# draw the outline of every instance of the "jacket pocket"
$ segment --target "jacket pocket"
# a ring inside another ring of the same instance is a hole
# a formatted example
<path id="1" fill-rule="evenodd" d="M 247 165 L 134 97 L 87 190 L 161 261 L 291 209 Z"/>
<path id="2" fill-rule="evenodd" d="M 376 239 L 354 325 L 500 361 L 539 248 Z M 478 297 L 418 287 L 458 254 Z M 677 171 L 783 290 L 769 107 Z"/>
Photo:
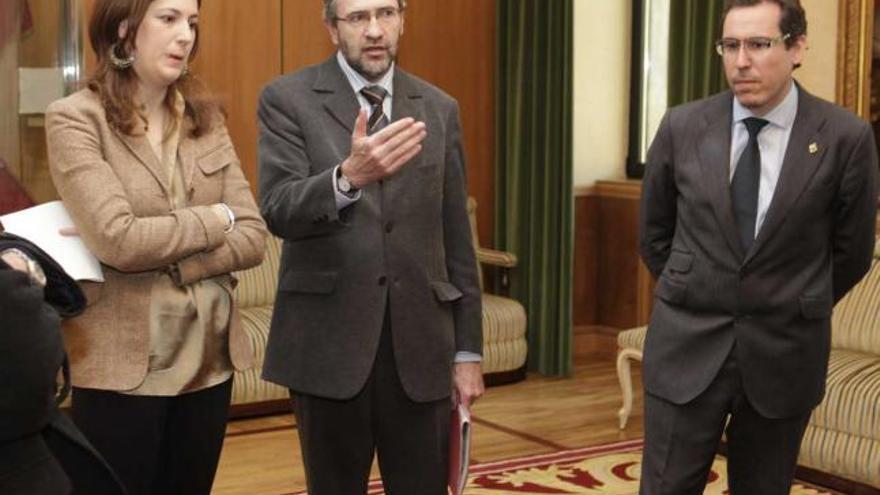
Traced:
<path id="1" fill-rule="evenodd" d="M 818 297 L 800 296 L 800 304 L 802 316 L 807 319 L 822 319 L 829 318 L 832 313 L 833 306 L 830 298 Z"/>
<path id="2" fill-rule="evenodd" d="M 432 281 L 431 285 L 437 299 L 442 302 L 453 302 L 463 297 L 463 293 L 451 283 L 443 281 Z"/>
<path id="3" fill-rule="evenodd" d="M 667 302 L 675 304 L 681 304 L 685 302 L 687 289 L 686 284 L 672 280 L 665 276 L 660 276 L 655 289 L 655 295 L 659 298 Z"/>
<path id="4" fill-rule="evenodd" d="M 308 272 L 288 271 L 283 274 L 278 288 L 283 291 L 316 294 L 328 294 L 333 292 L 335 288 L 337 277 L 337 272 Z"/>
<path id="5" fill-rule="evenodd" d="M 682 251 L 672 250 L 668 259 L 666 265 L 671 272 L 684 273 L 688 273 L 691 269 L 693 264 L 694 254 Z"/>
<path id="6" fill-rule="evenodd" d="M 210 151 L 198 157 L 196 161 L 198 166 L 204 175 L 211 175 L 221 170 L 233 162 L 237 161 L 237 156 L 232 145 L 226 145 Z"/>

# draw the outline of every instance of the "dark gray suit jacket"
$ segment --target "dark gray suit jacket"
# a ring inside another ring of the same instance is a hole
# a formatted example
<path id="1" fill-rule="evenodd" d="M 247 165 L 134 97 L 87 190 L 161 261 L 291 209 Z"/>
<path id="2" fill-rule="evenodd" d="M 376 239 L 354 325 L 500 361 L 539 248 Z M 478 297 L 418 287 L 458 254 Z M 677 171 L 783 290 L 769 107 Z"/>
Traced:
<path id="1" fill-rule="evenodd" d="M 823 398 L 830 346 L 830 319 L 833 305 L 868 271 L 874 243 L 878 167 L 876 147 L 870 126 L 847 111 L 799 90 L 799 105 L 778 182 L 767 216 L 750 251 L 744 253 L 737 236 L 729 190 L 732 92 L 725 92 L 707 99 L 671 109 L 663 119 L 648 156 L 641 209 L 641 249 L 643 260 L 657 279 L 654 308 L 643 355 L 646 391 L 681 405 L 693 399 L 708 387 L 732 349 L 738 360 L 747 397 L 762 416 L 783 417 L 806 413 Z"/>
<path id="2" fill-rule="evenodd" d="M 361 199 L 338 213 L 330 174 L 350 153 L 352 131 L 360 106 L 334 55 L 324 63 L 277 79 L 262 91 L 258 113 L 260 128 L 259 150 L 261 210 L 271 232 L 284 239 L 278 290 L 263 371 L 264 378 L 303 393 L 338 399 L 352 398 L 363 386 L 371 370 L 388 303 L 396 364 L 406 393 L 415 401 L 439 400 L 451 394 L 451 365 L 456 351 L 482 352 L 481 309 L 476 263 L 466 209 L 466 177 L 457 102 L 436 87 L 395 68 L 392 121 L 409 116 L 426 123 L 427 135 L 421 152 L 392 177 L 365 187 Z"/>

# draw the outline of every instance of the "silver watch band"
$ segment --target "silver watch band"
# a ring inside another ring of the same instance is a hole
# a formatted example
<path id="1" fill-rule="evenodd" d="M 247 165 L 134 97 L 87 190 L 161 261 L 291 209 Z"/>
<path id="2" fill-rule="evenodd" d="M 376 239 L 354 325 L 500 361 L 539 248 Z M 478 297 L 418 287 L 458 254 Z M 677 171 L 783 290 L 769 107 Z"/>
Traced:
<path id="1" fill-rule="evenodd" d="M 12 255 L 18 257 L 24 264 L 26 268 L 26 273 L 34 284 L 41 287 L 45 287 L 47 280 L 45 273 L 38 262 L 24 252 L 17 248 L 9 248 L 0 252 L 0 256 L 7 255 Z"/>

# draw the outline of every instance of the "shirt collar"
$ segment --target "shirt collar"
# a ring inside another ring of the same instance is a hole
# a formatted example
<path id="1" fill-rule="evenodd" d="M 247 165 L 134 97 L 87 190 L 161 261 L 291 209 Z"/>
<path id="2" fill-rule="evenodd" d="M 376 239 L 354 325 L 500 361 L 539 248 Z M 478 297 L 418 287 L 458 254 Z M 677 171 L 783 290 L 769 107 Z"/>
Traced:
<path id="1" fill-rule="evenodd" d="M 393 62 L 388 70 L 378 82 L 371 82 L 364 78 L 362 75 L 352 68 L 340 51 L 337 51 L 336 58 L 341 69 L 345 75 L 353 90 L 357 95 L 365 87 L 377 85 L 386 90 L 389 97 L 393 95 L 393 78 L 395 66 Z"/>
<path id="2" fill-rule="evenodd" d="M 783 101 L 761 118 L 778 127 L 785 129 L 790 129 L 793 125 L 797 111 L 798 103 L 798 91 L 796 83 L 792 82 L 790 89 Z M 753 112 L 741 104 L 735 96 L 733 102 L 733 120 L 734 124 L 741 122 L 746 118 L 756 116 Z"/>

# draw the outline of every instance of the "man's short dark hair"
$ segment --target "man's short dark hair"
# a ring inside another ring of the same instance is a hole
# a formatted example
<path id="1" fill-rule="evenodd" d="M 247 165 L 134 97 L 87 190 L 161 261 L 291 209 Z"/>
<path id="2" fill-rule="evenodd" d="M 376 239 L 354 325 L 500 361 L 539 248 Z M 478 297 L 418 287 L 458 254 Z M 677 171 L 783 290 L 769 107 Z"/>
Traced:
<path id="1" fill-rule="evenodd" d="M 782 35 L 788 34 L 789 36 L 785 42 L 786 48 L 791 48 L 797 41 L 801 37 L 807 35 L 807 24 L 805 12 L 799 0 L 725 0 L 724 8 L 721 20 L 722 30 L 724 22 L 729 11 L 734 8 L 755 6 L 764 3 L 773 3 L 779 6 L 782 12 L 780 17 L 779 28 Z"/>
<path id="2" fill-rule="evenodd" d="M 335 22 L 336 16 L 336 6 L 337 0 L 323 0 L 324 10 L 323 12 L 324 20 L 330 22 Z M 402 11 L 406 9 L 407 0 L 397 0 L 399 10 Z"/>

